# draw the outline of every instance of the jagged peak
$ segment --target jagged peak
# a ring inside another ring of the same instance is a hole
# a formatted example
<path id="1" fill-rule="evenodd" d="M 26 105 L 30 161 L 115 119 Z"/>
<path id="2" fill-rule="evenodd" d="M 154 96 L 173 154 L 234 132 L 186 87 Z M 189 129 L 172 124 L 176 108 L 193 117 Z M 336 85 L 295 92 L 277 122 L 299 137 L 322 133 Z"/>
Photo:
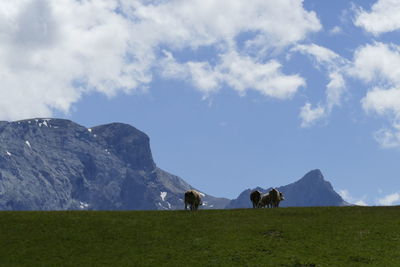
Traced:
<path id="1" fill-rule="evenodd" d="M 39 117 L 31 118 L 13 121 L 0 121 L 6 125 L 11 124 L 9 125 L 15 124 L 23 126 L 47 126 L 49 125 L 56 126 L 56 128 L 67 128 L 73 126 L 79 127 L 83 129 L 87 129 L 91 131 L 94 130 L 100 132 L 114 132 L 114 135 L 122 136 L 121 135 L 125 136 L 129 135 L 134 136 L 141 138 L 149 139 L 147 135 L 133 126 L 125 123 L 118 122 L 114 122 L 106 124 L 95 126 L 88 128 L 68 119 L 57 118 Z"/>
<path id="2" fill-rule="evenodd" d="M 312 181 L 325 181 L 324 177 L 320 169 L 314 169 L 305 174 L 299 181 L 307 182 Z"/>
<path id="3" fill-rule="evenodd" d="M 97 126 L 91 128 L 91 132 L 99 136 L 107 142 L 108 146 L 112 147 L 114 152 L 117 156 L 133 166 L 140 166 L 144 169 L 150 171 L 154 169 L 156 165 L 153 160 L 150 145 L 150 139 L 145 133 L 128 124 L 116 122 Z"/>
<path id="4" fill-rule="evenodd" d="M 38 117 L 36 118 L 24 119 L 22 120 L 12 121 L 9 123 L 26 123 L 30 124 L 35 123 L 50 122 L 50 121 L 52 122 L 68 124 L 78 124 L 72 121 L 67 119 L 55 118 L 42 118 Z"/>
<path id="5" fill-rule="evenodd" d="M 40 128 L 59 129 L 71 131 L 78 130 L 83 131 L 87 128 L 68 119 L 52 118 L 31 118 L 27 119 L 12 121 L 1 121 L 0 126 L 3 130 L 6 129 L 12 129 L 16 131 L 23 129 L 25 131 L 28 129 Z"/>
<path id="6" fill-rule="evenodd" d="M 182 209 L 182 192 L 192 187 L 180 178 L 158 169 L 153 160 L 148 136 L 131 125 L 115 122 L 89 128 L 78 124 L 70 120 L 51 118 L 34 118 L 17 121 L 6 121 L 0 122 L 0 192 L 2 196 L 0 200 L 0 210 L 45 210 L 80 209 Z M 229 200 L 210 196 L 204 192 L 204 202 L 207 208 L 223 208 Z"/>
<path id="7" fill-rule="evenodd" d="M 41 118 L 37 117 L 39 118 L 34 118 L 12 121 L 4 121 L 4 126 L 12 127 L 13 128 L 18 129 L 21 127 L 27 128 L 40 127 L 46 127 L 56 129 L 58 128 L 63 129 L 78 129 L 83 130 L 87 128 L 77 123 L 67 119 L 55 118 L 46 118 L 48 117 Z"/>

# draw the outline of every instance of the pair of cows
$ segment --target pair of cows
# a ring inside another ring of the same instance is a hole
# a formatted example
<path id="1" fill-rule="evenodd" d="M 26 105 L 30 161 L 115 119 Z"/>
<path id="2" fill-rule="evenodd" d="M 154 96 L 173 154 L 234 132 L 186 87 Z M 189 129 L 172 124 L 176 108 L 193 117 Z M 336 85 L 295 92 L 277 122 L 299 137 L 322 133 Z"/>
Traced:
<path id="1" fill-rule="evenodd" d="M 279 205 L 280 201 L 284 200 L 283 194 L 277 190 L 275 189 L 271 189 L 267 194 L 263 194 L 263 196 L 258 190 L 254 191 L 250 194 L 250 199 L 253 205 L 253 208 L 274 207 L 279 207 Z"/>
<path id="2" fill-rule="evenodd" d="M 268 194 L 263 195 L 258 191 L 253 191 L 250 195 L 250 199 L 253 205 L 253 208 L 272 207 L 279 207 L 280 201 L 284 200 L 283 193 L 275 189 L 271 189 Z M 198 191 L 194 190 L 186 190 L 184 197 L 185 209 L 186 211 L 189 205 L 191 211 L 196 211 L 200 205 L 202 205 L 201 199 L 201 195 Z"/>

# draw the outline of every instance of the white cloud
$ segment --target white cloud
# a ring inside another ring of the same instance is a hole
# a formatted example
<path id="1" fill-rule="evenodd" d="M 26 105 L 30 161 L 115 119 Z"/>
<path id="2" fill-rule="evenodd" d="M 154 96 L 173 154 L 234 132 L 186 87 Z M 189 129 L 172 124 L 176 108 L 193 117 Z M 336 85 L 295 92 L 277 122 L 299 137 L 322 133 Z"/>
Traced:
<path id="1" fill-rule="evenodd" d="M 329 73 L 330 82 L 328 83 L 326 91 L 327 105 L 329 111 L 331 111 L 334 106 L 340 105 L 342 98 L 342 97 L 345 92 L 346 84 L 342 74 L 341 73 L 337 71 L 332 71 L 334 72 Z"/>
<path id="2" fill-rule="evenodd" d="M 305 80 L 298 75 L 284 75 L 281 71 L 282 65 L 274 59 L 265 63 L 256 62 L 253 58 L 239 55 L 235 50 L 222 56 L 222 63 L 217 67 L 217 71 L 223 74 L 224 80 L 229 86 L 242 93 L 249 89 L 254 89 L 266 96 L 282 99 L 291 98 L 296 92 L 299 87 L 305 85 Z"/>
<path id="3" fill-rule="evenodd" d="M 328 68 L 331 68 L 338 64 L 343 60 L 338 54 L 327 48 L 315 44 L 311 44 L 307 45 L 301 44 L 303 45 L 298 45 L 291 49 L 292 52 L 299 52 L 303 54 L 310 55 L 316 60 L 318 64 L 329 64 L 325 66 Z"/>
<path id="4" fill-rule="evenodd" d="M 339 190 L 338 194 L 346 201 L 349 201 L 351 199 L 350 194 L 348 190 Z"/>
<path id="5" fill-rule="evenodd" d="M 123 1 L 125 12 L 139 20 L 140 27 L 153 30 L 144 33 L 144 39 L 173 44 L 177 47 L 190 46 L 195 47 L 217 43 L 223 40 L 231 43 L 240 32 L 259 32 L 256 37 L 265 36 L 275 45 L 286 45 L 303 39 L 308 33 L 320 30 L 321 25 L 315 13 L 304 10 L 302 4 L 303 0 L 287 0 L 276 3 L 268 1 L 256 0 L 246 3 L 240 0 L 192 0 L 188 1 L 179 0 L 159 1 L 148 5 L 135 1 L 133 10 L 129 1 Z"/>
<path id="6" fill-rule="evenodd" d="M 15 12 L 7 18 L 6 24 L 7 32 L 1 36 L 0 49 L 0 76 L 2 81 L 0 105 L 1 119 L 15 119 L 34 116 L 50 116 L 55 108 L 63 112 L 68 112 L 72 103 L 78 101 L 82 94 L 94 90 L 102 92 L 110 96 L 120 91 L 127 91 L 149 81 L 150 77 L 146 70 L 146 66 L 127 61 L 126 56 L 129 45 L 129 23 L 113 11 L 117 4 L 110 1 L 73 1 L 63 0 L 50 2 L 45 0 L 20 1 L 14 6 Z"/>
<path id="7" fill-rule="evenodd" d="M 356 201 L 354 204 L 360 206 L 368 206 L 368 205 L 365 201 L 361 200 Z"/>
<path id="8" fill-rule="evenodd" d="M 329 32 L 331 35 L 335 35 L 339 34 L 343 32 L 342 28 L 338 26 L 336 26 L 332 28 Z"/>
<path id="9" fill-rule="evenodd" d="M 349 74 L 360 79 L 366 83 L 375 82 L 384 83 L 388 85 L 400 85 L 400 47 L 393 44 L 386 44 L 378 42 L 362 46 L 355 51 L 354 55 L 353 66 L 349 70 Z"/>
<path id="10" fill-rule="evenodd" d="M 378 35 L 383 33 L 388 32 L 394 31 L 400 29 L 400 1 L 396 0 L 378 0 L 371 8 L 370 12 L 361 9 L 358 11 L 354 22 L 356 26 L 362 27 L 365 30 L 375 35 Z"/>
<path id="11" fill-rule="evenodd" d="M 211 92 L 216 91 L 220 86 L 220 74 L 214 71 L 208 62 L 188 62 L 187 64 L 193 84 L 207 95 Z"/>
<path id="12" fill-rule="evenodd" d="M 374 133 L 374 137 L 379 144 L 380 144 L 382 148 L 388 148 L 386 149 L 395 148 L 399 148 L 400 146 L 400 124 L 396 123 L 392 123 L 394 124 L 389 128 L 383 128 Z"/>
<path id="13" fill-rule="evenodd" d="M 400 193 L 395 193 L 388 195 L 382 198 L 378 199 L 377 203 L 380 205 L 382 205 L 386 206 L 400 204 Z"/>
<path id="14" fill-rule="evenodd" d="M 348 190 L 339 190 L 338 193 L 346 202 L 361 206 L 365 206 L 369 205 L 365 202 L 365 198 L 367 198 L 364 196 L 360 199 L 356 199 L 356 198 L 352 196 Z"/>
<path id="15" fill-rule="evenodd" d="M 286 99 L 290 98 L 297 92 L 298 88 L 305 85 L 305 80 L 298 75 L 286 75 L 281 72 L 282 65 L 274 59 L 264 63 L 258 62 L 253 58 L 245 55 L 240 55 L 237 51 L 233 50 L 223 54 L 219 55 L 219 59 L 215 66 L 211 66 L 208 62 L 194 62 L 178 63 L 171 53 L 167 53 L 162 65 L 162 72 L 165 77 L 181 79 L 183 78 L 189 81 L 193 84 L 201 91 L 207 95 L 211 92 L 215 91 L 223 85 L 221 84 L 226 84 L 241 95 L 245 94 L 247 90 L 254 90 L 259 92 L 263 95 L 279 99 Z"/>
<path id="16" fill-rule="evenodd" d="M 304 9 L 301 0 L 288 0 L 275 2 L 260 0 L 246 2 L 239 0 L 172 0 L 168 1 L 126 0 L 102 0 L 90 1 L 60 0 L 56 1 L 42 0 L 21 0 L 19 1 L 1 1 L 0 6 L 0 78 L 2 82 L 0 105 L 0 119 L 17 119 L 36 116 L 51 116 L 54 111 L 68 112 L 72 104 L 77 102 L 85 94 L 96 91 L 112 96 L 121 92 L 127 93 L 137 90 L 143 90 L 152 79 L 161 57 L 165 57 L 158 49 L 179 53 L 183 48 L 195 52 L 198 47 L 207 46 L 214 47 L 221 56 L 220 66 L 215 66 L 210 62 L 196 62 L 188 60 L 175 65 L 175 73 L 170 70 L 164 75 L 178 77 L 182 70 L 186 76 L 182 79 L 190 79 L 194 85 L 204 92 L 211 93 L 217 90 L 222 81 L 232 86 L 237 90 L 255 89 L 268 96 L 283 98 L 290 97 L 303 83 L 302 78 L 295 75 L 285 75 L 280 72 L 281 64 L 272 60 L 266 62 L 246 55 L 246 51 L 259 48 L 268 40 L 268 46 L 277 48 L 294 44 L 304 39 L 310 33 L 320 30 L 321 25 L 315 13 Z M 251 32 L 255 34 L 246 40 L 247 44 L 243 51 L 237 51 L 236 38 L 242 33 Z M 236 70 L 234 64 L 238 62 L 245 63 L 254 68 L 262 68 L 257 74 Z M 223 57 L 234 51 L 239 55 L 229 65 L 229 60 Z M 269 82 L 267 87 L 260 84 L 265 81 Z M 218 72 L 223 72 L 223 78 L 218 77 Z M 233 71 L 232 75 L 222 70 Z M 269 76 L 263 77 L 266 72 Z M 184 67 L 178 65 L 184 63 Z"/>
<path id="17" fill-rule="evenodd" d="M 161 74 L 164 78 L 173 78 L 178 79 L 185 80 L 189 78 L 189 74 L 187 66 L 184 64 L 178 63 L 170 51 L 163 50 L 163 56 L 159 61 L 159 67 Z"/>
<path id="18" fill-rule="evenodd" d="M 299 115 L 302 121 L 301 126 L 302 127 L 308 127 L 312 125 L 318 120 L 319 120 L 325 116 L 325 111 L 324 107 L 318 106 L 314 108 L 312 108 L 310 103 L 306 103 L 301 109 L 300 111 L 300 115 Z"/>
<path id="19" fill-rule="evenodd" d="M 361 80 L 372 87 L 361 101 L 363 109 L 369 114 L 375 114 L 387 118 L 391 126 L 379 130 L 375 132 L 374 137 L 383 148 L 391 148 L 400 147 L 400 47 L 393 44 L 385 44 L 377 42 L 363 46 L 357 49 L 354 55 L 353 65 L 349 69 L 348 74 Z"/>
<path id="20" fill-rule="evenodd" d="M 298 52 L 312 57 L 315 60 L 316 68 L 323 69 L 328 72 L 329 81 L 326 87 L 326 103 L 318 106 L 317 108 L 311 108 L 311 103 L 306 103 L 301 110 L 300 117 L 302 120 L 301 127 L 307 127 L 313 125 L 318 120 L 329 115 L 334 107 L 340 105 L 344 94 L 346 91 L 346 84 L 342 73 L 346 68 L 348 61 L 329 49 L 315 44 L 308 45 L 298 45 L 291 49 L 291 52 Z"/>
<path id="21" fill-rule="evenodd" d="M 373 112 L 380 115 L 388 115 L 393 117 L 398 121 L 400 118 L 400 88 L 396 88 L 384 89 L 375 87 L 367 93 L 367 94 L 361 101 L 363 107 L 365 111 L 369 112 Z"/>

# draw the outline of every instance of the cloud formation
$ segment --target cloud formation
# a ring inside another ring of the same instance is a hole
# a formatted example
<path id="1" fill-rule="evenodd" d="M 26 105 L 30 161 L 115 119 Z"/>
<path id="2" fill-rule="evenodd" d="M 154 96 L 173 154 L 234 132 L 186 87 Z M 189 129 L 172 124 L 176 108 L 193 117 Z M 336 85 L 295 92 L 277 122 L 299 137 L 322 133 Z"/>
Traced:
<path id="1" fill-rule="evenodd" d="M 361 101 L 363 109 L 369 114 L 374 114 L 388 119 L 392 126 L 378 130 L 374 136 L 383 148 L 389 148 L 400 147 L 400 68 L 400 47 L 393 44 L 386 44 L 377 42 L 363 46 L 357 49 L 354 55 L 353 65 L 349 70 L 350 75 L 359 79 L 368 85 L 372 85 L 372 87 Z"/>
<path id="2" fill-rule="evenodd" d="M 367 197 L 363 196 L 361 199 L 357 199 L 351 195 L 349 191 L 344 189 L 345 190 L 339 190 L 338 194 L 347 202 L 353 204 L 361 206 L 367 206 L 367 202 L 366 204 L 365 199 Z"/>
<path id="3" fill-rule="evenodd" d="M 265 96 L 280 99 L 289 99 L 296 93 L 298 88 L 305 85 L 305 80 L 298 75 L 284 75 L 281 70 L 282 66 L 277 60 L 271 60 L 265 63 L 257 62 L 253 57 L 240 55 L 237 51 L 231 51 L 224 54 L 219 55 L 218 63 L 212 66 L 207 62 L 195 62 L 191 61 L 183 63 L 178 63 L 171 53 L 165 52 L 166 58 L 162 61 L 163 76 L 169 78 L 181 79 L 183 78 L 191 83 L 206 95 L 217 90 L 224 84 L 237 91 L 240 95 L 244 95 L 247 90 L 255 90 Z"/>
<path id="4" fill-rule="evenodd" d="M 115 12 L 117 4 L 110 1 L 74 1 L 62 0 L 58 1 L 34 0 L 29 1 L 25 0 L 14 4 L 9 4 L 7 8 L 1 4 L 0 12 L 3 19 L 1 27 L 7 30 L 1 35 L 0 50 L 0 74 L 2 82 L 0 103 L 1 119 L 16 119 L 35 116 L 50 116 L 54 110 L 68 112 L 72 104 L 79 100 L 82 94 L 92 91 L 99 91 L 110 96 L 120 91 L 128 91 L 150 81 L 151 77 L 145 64 L 136 64 L 143 59 L 127 60 L 132 37 L 129 31 L 129 22 Z"/>
<path id="5" fill-rule="evenodd" d="M 0 76 L 2 80 L 0 106 L 0 119 L 17 119 L 36 116 L 51 116 L 55 110 L 67 113 L 82 96 L 91 92 L 100 92 L 109 96 L 145 89 L 160 69 L 158 62 L 172 60 L 185 49 L 195 52 L 199 47 L 212 47 L 216 50 L 219 60 L 216 65 L 207 61 L 175 61 L 176 70 L 161 70 L 164 76 L 182 76 L 205 94 L 217 91 L 221 84 L 226 84 L 238 91 L 255 90 L 266 96 L 284 99 L 292 97 L 299 87 L 305 84 L 304 79 L 296 74 L 283 74 L 281 63 L 274 59 L 266 60 L 250 54 L 254 50 L 266 51 L 293 45 L 302 40 L 309 34 L 321 30 L 321 25 L 315 13 L 304 9 L 302 0 L 269 1 L 255 0 L 248 3 L 238 0 L 172 0 L 168 1 L 110 0 L 61 0 L 57 1 L 41 0 L 22 0 L 18 1 L 3 1 L 0 5 Z M 238 37 L 251 32 L 241 48 L 238 44 Z M 241 63 L 250 69 L 238 67 Z"/>
<path id="6" fill-rule="evenodd" d="M 398 67 L 400 63 L 400 47 L 394 44 L 387 44 L 380 42 L 376 42 L 374 43 L 361 46 L 354 53 L 353 65 L 350 71 L 351 75 L 358 78 L 366 83 L 374 82 L 378 82 L 382 83 L 386 86 L 392 86 L 400 84 L 400 70 Z"/>
<path id="7" fill-rule="evenodd" d="M 383 148 L 396 148 L 400 147 L 400 70 L 400 46 L 390 43 L 374 42 L 374 43 L 361 46 L 354 53 L 353 65 L 349 71 L 350 75 L 361 80 L 371 88 L 361 102 L 363 109 L 369 114 L 374 114 L 386 118 L 390 125 L 375 132 L 374 137 Z M 366 31 L 376 36 L 389 32 L 398 31 L 400 28 L 400 2 L 396 0 L 379 0 L 372 6 L 370 11 L 366 11 L 360 8 L 357 12 L 354 22 L 355 25 L 361 27 Z"/>
<path id="8" fill-rule="evenodd" d="M 326 115 L 326 111 L 325 108 L 319 105 L 316 107 L 312 107 L 311 103 L 308 102 L 301 108 L 299 116 L 300 117 L 302 121 L 301 123 L 301 127 L 309 127 L 313 125 L 314 123 L 322 118 Z"/>
<path id="9" fill-rule="evenodd" d="M 400 193 L 397 192 L 397 193 L 390 194 L 382 198 L 378 199 L 377 203 L 380 205 L 388 206 L 398 204 L 400 201 Z"/>
<path id="10" fill-rule="evenodd" d="M 371 8 L 369 12 L 362 9 L 358 10 L 356 17 L 354 21 L 355 25 L 360 27 L 376 36 L 386 32 L 391 32 L 400 29 L 400 2 L 397 0 L 378 0 Z"/>
<path id="11" fill-rule="evenodd" d="M 317 107 L 312 108 L 311 103 L 307 103 L 301 108 L 300 115 L 301 121 L 302 119 L 301 127 L 308 127 L 313 125 L 318 121 L 329 115 L 334 107 L 340 105 L 344 94 L 346 91 L 346 83 L 344 77 L 349 62 L 338 54 L 327 48 L 314 44 L 307 44 L 309 45 L 300 44 L 291 49 L 291 52 L 297 52 L 309 56 L 314 61 L 315 65 L 318 69 L 321 69 L 328 74 L 329 81 L 325 88 L 326 99 L 324 104 L 319 103 Z"/>

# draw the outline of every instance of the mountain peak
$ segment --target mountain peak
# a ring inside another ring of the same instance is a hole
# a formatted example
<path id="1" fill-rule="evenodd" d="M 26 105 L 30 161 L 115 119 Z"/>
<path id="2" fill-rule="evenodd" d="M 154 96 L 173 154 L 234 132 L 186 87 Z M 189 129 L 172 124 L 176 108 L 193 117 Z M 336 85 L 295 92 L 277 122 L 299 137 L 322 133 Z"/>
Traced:
<path id="1" fill-rule="evenodd" d="M 331 184 L 324 179 L 322 172 L 318 169 L 314 169 L 305 174 L 302 178 L 290 184 L 276 188 L 283 193 L 285 197 L 285 201 L 282 202 L 281 206 L 336 206 L 349 205 L 334 190 Z M 249 189 L 242 192 L 237 198 L 232 200 L 227 206 L 227 208 L 247 208 L 251 207 L 249 197 L 251 190 Z M 263 189 L 258 187 L 253 190 L 258 190 L 264 193 L 271 189 Z"/>
<path id="2" fill-rule="evenodd" d="M 113 123 L 87 128 L 70 120 L 50 118 L 35 118 L 19 121 L 0 121 L 0 210 L 54 210 L 77 209 L 111 210 L 148 209 L 183 209 L 182 197 L 185 191 L 193 187 L 178 177 L 170 174 L 156 167 L 151 153 L 149 136 L 130 125 L 122 123 Z M 205 194 L 203 200 L 204 208 L 223 208 L 229 200 L 215 197 Z"/>
<path id="3" fill-rule="evenodd" d="M 124 123 L 111 123 L 90 128 L 92 133 L 103 138 L 106 142 L 106 146 L 108 146 L 117 157 L 128 164 L 130 168 L 137 169 L 143 169 L 147 171 L 152 171 L 155 167 L 153 160 L 149 142 L 149 137 L 144 133 L 132 126 Z"/>
<path id="4" fill-rule="evenodd" d="M 298 182 L 320 182 L 325 181 L 324 177 L 320 169 L 314 169 L 305 174 Z"/>

